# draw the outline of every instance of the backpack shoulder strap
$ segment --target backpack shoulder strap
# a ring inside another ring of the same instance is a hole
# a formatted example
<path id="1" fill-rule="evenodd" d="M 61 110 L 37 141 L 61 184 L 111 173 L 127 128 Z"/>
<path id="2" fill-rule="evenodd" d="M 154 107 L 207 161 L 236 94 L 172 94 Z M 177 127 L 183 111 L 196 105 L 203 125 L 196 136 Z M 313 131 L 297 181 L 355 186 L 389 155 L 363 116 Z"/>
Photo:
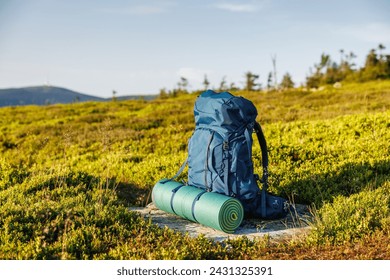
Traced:
<path id="1" fill-rule="evenodd" d="M 262 179 L 261 181 L 263 185 L 261 195 L 261 213 L 262 217 L 266 217 L 266 194 L 268 186 L 268 158 L 267 145 L 263 132 L 259 123 L 255 121 L 254 128 L 260 145 L 262 156 L 262 160 L 263 174 Z"/>
<path id="2" fill-rule="evenodd" d="M 179 177 L 184 170 L 188 162 L 188 155 L 185 160 L 182 164 L 181 166 L 175 175 L 169 179 L 167 180 L 172 181 L 173 181 L 178 177 Z"/>

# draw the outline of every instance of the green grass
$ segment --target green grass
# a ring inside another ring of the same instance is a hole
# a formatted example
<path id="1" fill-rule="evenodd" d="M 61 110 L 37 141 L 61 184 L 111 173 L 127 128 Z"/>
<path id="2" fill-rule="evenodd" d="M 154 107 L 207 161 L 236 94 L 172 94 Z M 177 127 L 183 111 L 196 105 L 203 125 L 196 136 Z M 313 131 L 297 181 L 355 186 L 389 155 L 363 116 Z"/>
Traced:
<path id="1" fill-rule="evenodd" d="M 390 80 L 360 84 L 347 84 L 339 88 L 328 87 L 316 92 L 300 89 L 278 92 L 235 92 L 254 102 L 259 112 L 258 120 L 262 125 L 269 147 L 270 169 L 270 190 L 276 194 L 310 205 L 317 210 L 311 235 L 297 243 L 278 244 L 276 249 L 270 248 L 268 240 L 250 241 L 244 238 L 233 241 L 213 242 L 202 237 L 193 238 L 168 229 L 161 229 L 128 210 L 128 206 L 144 206 L 150 202 L 150 192 L 157 180 L 174 175 L 187 154 L 187 142 L 194 128 L 193 109 L 196 94 L 180 96 L 176 98 L 147 101 L 94 102 L 63 105 L 12 107 L 0 108 L 0 259 L 228 259 L 281 258 L 281 254 L 273 254 L 273 249 L 291 252 L 290 258 L 300 258 L 294 252 L 299 248 L 317 248 L 321 246 L 341 246 L 386 236 L 389 230 L 390 134 Z M 254 166 L 260 173 L 261 157 L 259 146 L 254 144 Z"/>

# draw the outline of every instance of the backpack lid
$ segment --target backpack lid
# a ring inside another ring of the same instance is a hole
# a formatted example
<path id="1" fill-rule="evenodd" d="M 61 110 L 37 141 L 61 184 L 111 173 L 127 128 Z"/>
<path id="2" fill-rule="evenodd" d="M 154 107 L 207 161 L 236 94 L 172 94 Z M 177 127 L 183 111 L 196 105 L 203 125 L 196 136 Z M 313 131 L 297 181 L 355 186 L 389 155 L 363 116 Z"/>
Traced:
<path id="1" fill-rule="evenodd" d="M 218 130 L 222 129 L 225 132 L 233 132 L 243 128 L 249 124 L 253 124 L 257 116 L 257 111 L 252 102 L 242 97 L 235 96 L 228 92 L 224 92 L 218 93 L 211 90 L 207 90 L 200 95 L 196 100 L 194 108 L 195 124 L 199 127 L 209 127 Z"/>

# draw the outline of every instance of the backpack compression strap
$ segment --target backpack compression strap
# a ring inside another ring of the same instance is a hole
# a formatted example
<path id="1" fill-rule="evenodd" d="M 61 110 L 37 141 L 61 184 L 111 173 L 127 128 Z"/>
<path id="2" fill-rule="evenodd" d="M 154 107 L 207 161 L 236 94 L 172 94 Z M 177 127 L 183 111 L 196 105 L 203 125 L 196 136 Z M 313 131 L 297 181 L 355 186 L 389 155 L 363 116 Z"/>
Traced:
<path id="1" fill-rule="evenodd" d="M 266 193 L 268 186 L 268 159 L 267 146 L 265 138 L 263 132 L 259 123 L 255 121 L 254 127 L 261 149 L 262 154 L 262 158 L 263 176 L 261 181 L 263 185 L 262 189 L 261 198 L 261 213 L 262 217 L 266 217 Z"/>

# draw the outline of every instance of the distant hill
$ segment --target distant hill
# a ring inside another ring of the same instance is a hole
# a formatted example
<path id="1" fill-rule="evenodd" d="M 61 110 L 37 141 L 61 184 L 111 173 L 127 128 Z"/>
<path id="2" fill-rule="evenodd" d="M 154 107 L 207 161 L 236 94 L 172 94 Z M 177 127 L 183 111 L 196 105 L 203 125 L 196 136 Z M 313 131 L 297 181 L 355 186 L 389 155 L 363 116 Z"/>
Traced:
<path id="1" fill-rule="evenodd" d="M 141 100 L 139 99 L 145 100 L 147 101 L 152 100 L 158 97 L 157 93 L 156 95 L 135 95 L 119 96 L 118 95 L 117 100 Z M 110 100 L 113 98 L 108 98 L 105 100 Z"/>
<path id="2" fill-rule="evenodd" d="M 0 107 L 8 106 L 27 105 L 42 105 L 62 103 L 67 103 L 87 101 L 103 101 L 106 99 L 84 94 L 83 94 L 67 89 L 59 87 L 49 86 L 37 86 L 33 87 L 15 88 L 4 89 L 0 89 Z"/>
<path id="3" fill-rule="evenodd" d="M 35 87 L 12 88 L 4 89 L 0 89 L 0 107 L 9 106 L 36 105 L 61 104 L 89 101 L 108 101 L 113 99 L 111 98 L 103 98 L 90 95 L 84 94 L 61 87 L 49 86 L 33 86 Z M 130 95 L 126 96 L 118 96 L 116 100 L 128 100 L 139 99 L 150 100 L 155 99 L 158 95 Z"/>

